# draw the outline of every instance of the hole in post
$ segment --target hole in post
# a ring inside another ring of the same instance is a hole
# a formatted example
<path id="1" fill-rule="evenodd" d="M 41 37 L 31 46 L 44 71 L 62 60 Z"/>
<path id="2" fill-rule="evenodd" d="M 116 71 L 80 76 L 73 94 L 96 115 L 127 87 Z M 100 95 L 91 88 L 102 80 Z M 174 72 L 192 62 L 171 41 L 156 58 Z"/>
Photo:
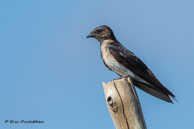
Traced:
<path id="1" fill-rule="evenodd" d="M 112 97 L 110 95 L 107 99 L 107 102 L 110 109 L 115 113 L 117 112 L 117 106 L 116 106 L 114 101 Z"/>
<path id="2" fill-rule="evenodd" d="M 109 106 L 113 107 L 113 100 L 111 96 L 110 95 L 107 99 L 107 101 L 109 105 Z"/>

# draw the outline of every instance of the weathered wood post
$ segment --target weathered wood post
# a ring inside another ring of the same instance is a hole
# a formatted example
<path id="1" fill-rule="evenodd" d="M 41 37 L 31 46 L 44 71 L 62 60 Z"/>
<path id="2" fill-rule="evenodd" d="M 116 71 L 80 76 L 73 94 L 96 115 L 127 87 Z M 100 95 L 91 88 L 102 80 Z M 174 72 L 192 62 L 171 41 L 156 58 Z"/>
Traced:
<path id="1" fill-rule="evenodd" d="M 103 85 L 104 91 L 105 93 L 106 103 L 109 111 L 111 115 L 113 121 L 115 125 L 116 129 L 146 129 L 146 125 L 144 120 L 143 115 L 139 101 L 137 94 L 132 81 L 130 78 L 121 78 L 123 79 L 114 80 L 105 84 L 104 82 Z"/>

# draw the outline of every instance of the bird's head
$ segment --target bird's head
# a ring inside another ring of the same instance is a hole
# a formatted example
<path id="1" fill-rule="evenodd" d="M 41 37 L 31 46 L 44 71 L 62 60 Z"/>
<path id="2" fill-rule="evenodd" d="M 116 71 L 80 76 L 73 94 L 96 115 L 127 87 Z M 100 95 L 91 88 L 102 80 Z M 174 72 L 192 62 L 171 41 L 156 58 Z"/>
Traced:
<path id="1" fill-rule="evenodd" d="M 98 27 L 97 27 L 86 37 L 89 38 L 95 38 L 96 39 L 101 43 L 105 40 L 109 39 L 112 40 L 116 40 L 114 35 L 110 27 L 106 26 L 107 25 L 103 25 Z"/>

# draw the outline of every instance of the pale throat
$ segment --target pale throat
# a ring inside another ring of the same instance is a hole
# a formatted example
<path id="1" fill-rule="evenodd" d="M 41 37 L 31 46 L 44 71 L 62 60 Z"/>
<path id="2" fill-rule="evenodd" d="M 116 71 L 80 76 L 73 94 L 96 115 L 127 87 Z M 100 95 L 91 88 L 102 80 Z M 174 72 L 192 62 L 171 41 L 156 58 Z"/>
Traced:
<path id="1" fill-rule="evenodd" d="M 100 39 L 96 39 L 100 42 L 101 45 L 105 40 L 105 39 L 98 38 Z"/>
<path id="2" fill-rule="evenodd" d="M 103 40 L 99 41 L 101 44 L 114 42 L 114 40 L 110 39 L 101 39 Z"/>

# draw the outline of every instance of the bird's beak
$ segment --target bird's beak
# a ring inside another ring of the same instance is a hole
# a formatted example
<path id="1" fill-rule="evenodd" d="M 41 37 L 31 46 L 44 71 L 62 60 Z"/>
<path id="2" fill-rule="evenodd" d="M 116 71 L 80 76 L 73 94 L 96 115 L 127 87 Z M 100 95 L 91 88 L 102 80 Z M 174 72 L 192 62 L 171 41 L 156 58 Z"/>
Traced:
<path id="1" fill-rule="evenodd" d="M 91 33 L 85 38 L 91 38 L 95 36 L 96 35 Z"/>

